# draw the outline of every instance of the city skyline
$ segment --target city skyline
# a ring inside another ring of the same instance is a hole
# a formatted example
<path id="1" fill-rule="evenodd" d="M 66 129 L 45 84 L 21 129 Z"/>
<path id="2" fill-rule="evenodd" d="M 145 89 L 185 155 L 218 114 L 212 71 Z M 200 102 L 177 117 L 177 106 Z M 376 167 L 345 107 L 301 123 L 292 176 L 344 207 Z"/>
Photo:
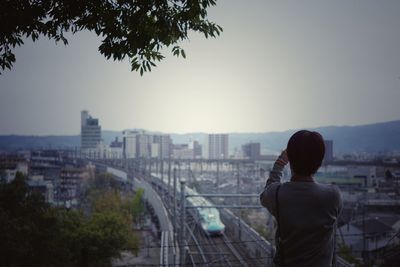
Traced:
<path id="1" fill-rule="evenodd" d="M 132 126 L 133 127 L 125 127 L 121 129 L 108 129 L 102 127 L 101 132 L 118 132 L 122 134 L 125 131 L 144 131 L 149 133 L 170 134 L 182 135 L 199 134 L 253 134 L 276 133 L 282 133 L 305 129 L 314 130 L 314 129 L 334 127 L 358 127 L 391 123 L 400 122 L 400 119 L 396 120 L 380 121 L 375 122 L 359 124 L 349 124 L 327 125 L 319 125 L 308 127 L 290 128 L 278 130 L 252 131 L 208 131 L 210 132 L 198 130 L 200 131 L 193 130 L 195 131 L 180 132 L 178 131 L 163 131 L 155 129 L 150 129 Z M 51 136 L 75 136 L 81 134 L 81 128 L 79 128 L 77 132 L 61 132 L 51 133 L 45 132 L 36 134 L 34 133 L 1 133 L 0 131 L 0 136 L 44 136 L 42 137 Z"/>
<path id="2" fill-rule="evenodd" d="M 28 40 L 25 45 L 15 50 L 17 60 L 13 69 L 0 75 L 0 134 L 53 135 L 79 133 L 79 111 L 87 109 L 101 119 L 103 129 L 120 131 L 124 129 L 139 128 L 167 133 L 182 133 L 201 132 L 216 133 L 239 132 L 265 132 L 326 126 L 357 125 L 399 120 L 400 114 L 397 103 L 400 98 L 400 56 L 397 51 L 400 46 L 400 20 L 400 2 L 388 1 L 383 4 L 374 1 L 334 2 L 306 1 L 301 3 L 262 1 L 218 1 L 217 6 L 209 11 L 210 18 L 224 28 L 222 35 L 215 39 L 208 39 L 192 34 L 190 40 L 182 43 L 188 59 L 176 58 L 170 55 L 151 72 L 141 77 L 137 72 L 130 72 L 129 63 L 106 60 L 97 50 L 99 38 L 87 31 L 69 37 L 69 46 L 57 45 L 42 36 L 36 44 Z"/>

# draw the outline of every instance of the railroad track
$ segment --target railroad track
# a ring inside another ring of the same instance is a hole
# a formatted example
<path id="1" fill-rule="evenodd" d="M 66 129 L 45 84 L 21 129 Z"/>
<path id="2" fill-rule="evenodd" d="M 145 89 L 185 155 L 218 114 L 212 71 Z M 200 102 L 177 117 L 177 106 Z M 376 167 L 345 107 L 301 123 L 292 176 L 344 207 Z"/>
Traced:
<path id="1" fill-rule="evenodd" d="M 188 251 L 188 256 L 186 259 L 186 264 L 190 264 L 193 266 L 202 266 L 209 267 L 208 261 L 205 255 L 204 250 L 200 244 L 199 243 L 194 233 L 194 227 L 196 227 L 192 220 L 189 219 L 189 223 L 186 223 L 186 227 Z"/>
<path id="2" fill-rule="evenodd" d="M 229 266 L 242 266 L 247 267 L 249 266 L 245 260 L 235 247 L 232 242 L 228 239 L 226 235 L 221 235 L 223 236 L 213 239 L 214 242 L 220 246 L 226 246 L 229 250 L 233 256 L 232 259 L 227 258 L 227 262 Z"/>
<path id="3" fill-rule="evenodd" d="M 241 266 L 247 267 L 249 266 L 241 255 L 233 245 L 229 239 L 224 235 L 220 236 L 212 237 L 207 236 L 201 228 L 197 224 L 194 228 L 193 234 L 195 235 L 197 242 L 200 246 L 202 250 L 207 261 L 207 266 L 213 267 L 222 266 L 228 266 L 232 267 Z M 204 265 L 199 264 L 203 267 Z"/>
<path id="4" fill-rule="evenodd" d="M 224 236 L 224 237 L 229 236 L 229 244 L 233 246 L 248 266 L 259 266 L 261 267 L 266 266 L 267 262 L 266 261 L 266 255 L 260 255 L 260 258 L 256 258 L 255 256 L 251 256 L 251 254 L 249 250 L 250 249 L 248 245 L 253 244 L 254 244 L 255 240 L 248 239 L 244 238 L 241 239 L 237 238 L 237 237 L 232 229 L 233 225 L 232 225 L 228 222 L 223 220 L 223 221 L 226 226 L 226 232 Z"/>
<path id="5" fill-rule="evenodd" d="M 180 247 L 181 252 L 183 251 L 188 252 L 185 257 L 184 266 L 228 266 L 233 267 L 238 266 L 242 266 L 246 267 L 251 266 L 265 266 L 265 262 L 261 263 L 258 259 L 252 258 L 245 245 L 241 244 L 240 240 L 233 240 L 234 235 L 232 235 L 228 229 L 235 226 L 225 222 L 227 234 L 223 234 L 222 236 L 209 237 L 195 220 L 190 211 L 186 213 L 186 244 Z M 159 194 L 163 195 L 160 191 Z"/>

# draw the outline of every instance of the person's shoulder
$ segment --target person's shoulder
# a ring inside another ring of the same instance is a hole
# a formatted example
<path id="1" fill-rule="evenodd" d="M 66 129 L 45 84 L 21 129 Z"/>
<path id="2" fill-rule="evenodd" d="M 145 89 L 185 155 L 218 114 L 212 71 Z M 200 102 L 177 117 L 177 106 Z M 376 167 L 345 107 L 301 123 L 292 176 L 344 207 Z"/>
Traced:
<path id="1" fill-rule="evenodd" d="M 337 217 L 339 213 L 340 215 L 340 213 L 342 209 L 343 203 L 342 199 L 341 192 L 338 186 L 334 184 L 331 185 L 332 193 L 332 199 L 335 206 L 337 210 Z"/>
<path id="2" fill-rule="evenodd" d="M 320 183 L 316 183 L 321 189 L 334 192 L 340 192 L 340 191 L 337 185 L 335 184 L 328 184 Z"/>
<path id="3" fill-rule="evenodd" d="M 341 194 L 340 191 L 339 187 L 335 184 L 330 184 L 332 185 L 329 185 L 333 194 L 340 197 Z"/>
<path id="4" fill-rule="evenodd" d="M 340 190 L 338 186 L 334 184 L 328 184 L 330 185 L 326 185 L 328 189 L 329 187 L 330 193 L 330 198 L 336 206 L 340 207 L 341 205 L 342 199 Z"/>
<path id="5" fill-rule="evenodd" d="M 340 198 L 341 197 L 340 190 L 338 186 L 334 184 L 321 184 L 319 183 L 317 184 L 321 191 L 324 191 L 325 193 L 330 195 L 336 198 Z"/>

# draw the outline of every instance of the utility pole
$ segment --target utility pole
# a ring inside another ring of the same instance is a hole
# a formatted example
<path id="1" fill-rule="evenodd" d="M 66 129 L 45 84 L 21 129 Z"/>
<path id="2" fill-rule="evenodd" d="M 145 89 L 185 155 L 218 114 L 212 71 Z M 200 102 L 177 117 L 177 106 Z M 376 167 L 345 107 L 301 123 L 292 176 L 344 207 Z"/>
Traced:
<path id="1" fill-rule="evenodd" d="M 124 158 L 126 159 L 123 159 L 124 165 L 126 171 L 129 172 L 129 163 L 128 159 Z"/>
<path id="2" fill-rule="evenodd" d="M 188 161 L 188 163 L 187 174 L 188 172 L 187 176 L 189 180 L 189 184 L 193 184 L 193 181 L 191 175 L 192 171 L 191 173 L 191 163 L 189 159 Z"/>
<path id="3" fill-rule="evenodd" d="M 177 214 L 177 201 L 176 197 L 177 185 L 177 170 L 174 166 L 173 173 L 173 225 L 176 230 L 177 222 L 177 218 L 176 220 Z M 176 231 L 175 232 L 176 234 Z"/>
<path id="4" fill-rule="evenodd" d="M 178 178 L 181 179 L 181 165 L 179 161 L 178 162 Z"/>
<path id="5" fill-rule="evenodd" d="M 155 171 L 153 171 L 157 174 L 159 174 L 160 173 L 159 168 L 159 159 L 157 158 L 154 159 L 155 163 Z"/>
<path id="6" fill-rule="evenodd" d="M 153 159 L 149 158 L 148 173 L 149 176 L 151 176 L 152 168 L 152 160 Z"/>
<path id="7" fill-rule="evenodd" d="M 364 191 L 364 203 L 362 203 L 362 227 L 363 235 L 362 233 L 363 239 L 363 249 L 362 254 L 363 260 L 365 260 L 365 256 L 366 246 L 367 245 L 366 243 L 367 239 L 366 241 L 365 226 L 365 204 L 366 198 L 366 194 Z"/>
<path id="8" fill-rule="evenodd" d="M 163 177 L 164 179 L 164 158 L 161 158 L 161 167 L 160 165 L 161 173 L 161 181 L 164 182 Z"/>
<path id="9" fill-rule="evenodd" d="M 176 169 L 175 164 L 174 162 L 173 175 L 173 218 L 174 236 L 174 240 L 177 240 L 178 233 L 177 232 L 177 222 L 178 224 L 177 215 L 177 167 Z M 179 240 L 178 241 L 179 243 Z M 181 251 L 180 252 L 181 254 Z"/>
<path id="10" fill-rule="evenodd" d="M 169 155 L 168 162 L 168 185 L 167 189 L 168 193 L 167 198 L 168 196 L 168 202 L 167 200 L 169 208 L 171 207 L 170 198 L 171 200 L 171 189 L 170 191 L 171 185 L 171 155 Z"/>
<path id="11" fill-rule="evenodd" d="M 217 164 L 217 174 L 216 181 L 217 193 L 219 193 L 219 163 L 218 159 L 216 160 Z"/>
<path id="12" fill-rule="evenodd" d="M 239 169 L 240 171 L 239 164 L 238 162 L 237 165 L 237 188 L 236 192 L 238 196 L 240 193 L 240 174 Z M 239 236 L 239 240 L 241 240 L 241 216 L 242 211 L 243 210 L 239 209 L 238 223 L 239 229 L 239 233 L 238 231 Z M 239 196 L 237 199 L 237 205 L 240 206 L 241 204 L 241 200 Z"/>
<path id="13" fill-rule="evenodd" d="M 180 251 L 180 262 L 181 266 L 184 266 L 185 262 L 185 243 L 184 245 L 185 239 L 185 230 L 186 210 L 186 205 L 185 186 L 185 180 L 181 178 L 180 182 L 181 188 L 181 208 L 180 233 L 179 237 Z"/>

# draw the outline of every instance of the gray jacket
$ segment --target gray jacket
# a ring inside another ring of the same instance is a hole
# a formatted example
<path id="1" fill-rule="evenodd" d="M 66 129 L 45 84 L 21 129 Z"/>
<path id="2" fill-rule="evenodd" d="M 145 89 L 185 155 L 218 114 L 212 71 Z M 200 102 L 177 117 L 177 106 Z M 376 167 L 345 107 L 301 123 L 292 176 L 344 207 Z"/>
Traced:
<path id="1" fill-rule="evenodd" d="M 341 197 L 339 190 L 336 186 L 320 184 L 315 182 L 293 181 L 281 184 L 282 173 L 284 166 L 277 161 L 274 166 L 267 181 L 265 188 L 260 197 L 261 204 L 267 208 L 272 215 L 276 216 L 276 190 L 279 184 L 281 185 L 278 198 L 281 233 L 281 244 L 283 249 L 284 267 L 295 266 L 314 266 L 318 267 L 331 266 L 333 257 L 335 241 L 334 241 L 336 224 L 342 205 Z"/>

